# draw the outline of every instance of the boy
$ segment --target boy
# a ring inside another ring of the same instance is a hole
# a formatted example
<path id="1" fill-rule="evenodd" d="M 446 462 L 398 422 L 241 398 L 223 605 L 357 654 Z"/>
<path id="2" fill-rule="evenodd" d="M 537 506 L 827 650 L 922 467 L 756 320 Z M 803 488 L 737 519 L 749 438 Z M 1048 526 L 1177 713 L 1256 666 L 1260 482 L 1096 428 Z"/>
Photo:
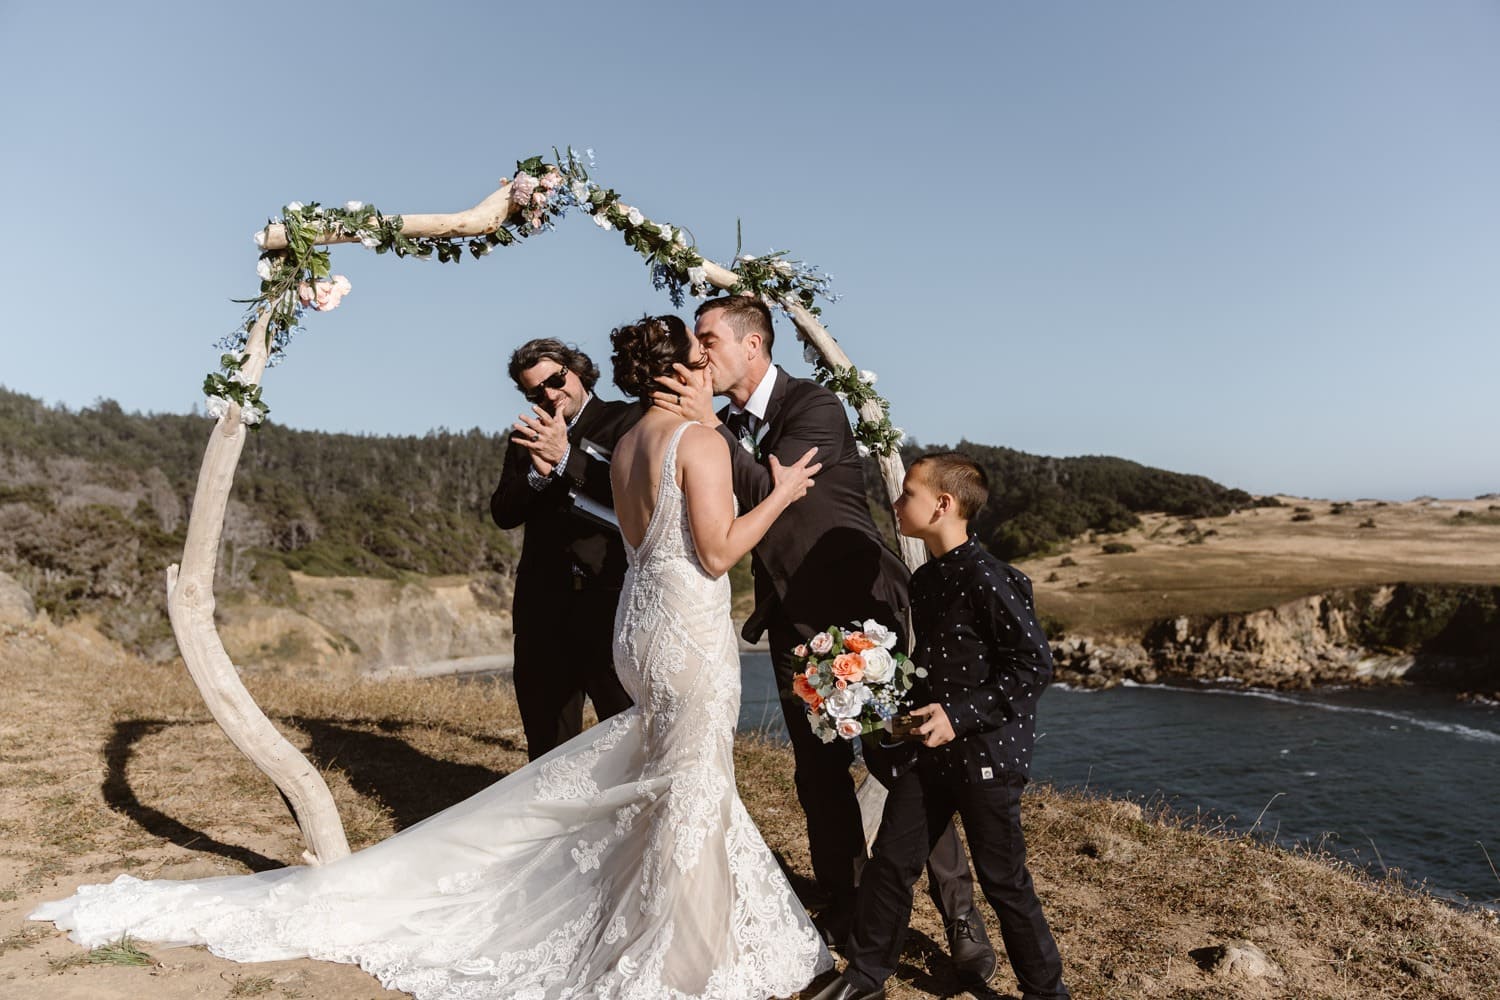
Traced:
<path id="1" fill-rule="evenodd" d="M 933 558 L 911 578 L 911 612 L 917 644 L 913 659 L 929 673 L 913 690 L 916 749 L 901 763 L 886 765 L 889 794 L 872 856 L 862 873 L 854 926 L 844 953 L 849 966 L 816 1000 L 882 1000 L 885 980 L 896 970 L 910 916 L 913 889 L 934 838 L 959 813 L 982 891 L 997 913 L 1006 950 L 1025 1000 L 1068 1000 L 1059 954 L 1027 870 L 1020 818 L 1020 797 L 1029 772 L 1037 703 L 1053 669 L 1048 642 L 1034 615 L 1030 582 L 1023 574 L 988 554 L 968 532 L 968 521 L 989 498 L 985 472 L 964 455 L 944 453 L 922 457 L 910 467 L 894 509 L 901 534 L 923 540 Z"/>

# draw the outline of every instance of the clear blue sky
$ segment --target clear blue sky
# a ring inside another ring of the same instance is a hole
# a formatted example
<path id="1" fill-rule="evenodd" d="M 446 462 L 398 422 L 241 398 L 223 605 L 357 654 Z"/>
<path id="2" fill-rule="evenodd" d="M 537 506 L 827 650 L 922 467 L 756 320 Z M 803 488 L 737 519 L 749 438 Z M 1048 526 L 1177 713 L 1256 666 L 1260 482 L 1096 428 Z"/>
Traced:
<path id="1" fill-rule="evenodd" d="M 251 233 L 287 200 L 368 201 L 390 212 L 456 211 L 489 194 L 520 158 L 567 143 L 597 150 L 599 178 L 656 219 L 687 225 L 708 257 L 727 260 L 742 219 L 747 250 L 785 249 L 834 273 L 842 298 L 825 316 L 858 365 L 877 371 L 898 422 L 925 444 L 970 439 L 1050 455 L 1112 454 L 1250 489 L 1329 497 L 1471 496 L 1500 488 L 1500 5 L 1490 2 L 781 3 L 733 4 L 92 3 L 0 2 L 0 75 L 6 232 L 0 251 L 5 312 L 0 385 L 76 408 L 107 397 L 132 410 L 185 412 L 202 400 L 197 388 L 257 282 Z M 508 351 L 535 335 L 562 335 L 607 361 L 609 327 L 670 306 L 633 253 L 579 217 L 555 232 L 456 268 L 337 248 L 333 262 L 355 288 L 336 313 L 315 316 L 264 385 L 274 420 L 295 427 L 379 433 L 506 427 L 522 403 L 503 375 Z M 787 326 L 779 361 L 806 373 Z"/>

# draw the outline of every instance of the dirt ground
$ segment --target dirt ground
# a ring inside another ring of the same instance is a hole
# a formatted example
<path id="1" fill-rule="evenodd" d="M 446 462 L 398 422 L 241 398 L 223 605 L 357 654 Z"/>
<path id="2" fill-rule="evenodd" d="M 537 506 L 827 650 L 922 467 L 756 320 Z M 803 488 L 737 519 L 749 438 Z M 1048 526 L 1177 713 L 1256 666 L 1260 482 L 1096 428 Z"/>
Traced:
<path id="1" fill-rule="evenodd" d="M 266 997 L 275 1000 L 398 997 L 357 968 L 304 960 L 238 965 L 198 949 L 120 948 L 85 953 L 50 926 L 24 920 L 34 905 L 126 871 L 140 877 L 180 878 L 258 870 L 294 862 L 302 849 L 296 828 L 268 780 L 234 750 L 210 719 L 180 664 L 153 665 L 131 658 L 87 628 L 43 625 L 0 625 L 0 672 L 6 691 L 0 722 L 0 998 L 107 1000 Z M 1330 997 L 1480 998 L 1500 996 L 1500 929 L 1492 914 L 1468 912 L 1320 859 L 1274 850 L 1201 822 L 1143 811 L 1133 803 L 1063 794 L 1041 786 L 1029 791 L 1025 808 L 1031 866 L 1078 998 Z M 246 684 L 274 721 L 327 775 L 354 847 L 368 845 L 482 788 L 524 764 L 522 736 L 509 690 L 448 680 L 370 682 L 342 676 L 307 679 L 252 674 Z M 795 884 L 805 888 L 810 871 L 785 748 L 742 739 L 737 756 L 742 796 Z M 911 936 L 890 995 L 898 1000 L 960 995 L 940 944 L 943 935 L 931 905 L 919 889 Z M 1271 963 L 1258 975 L 1236 966 L 1213 971 L 1213 949 L 1242 939 L 1256 945 Z M 1014 995 L 1015 984 L 1004 964 L 984 997 Z"/>

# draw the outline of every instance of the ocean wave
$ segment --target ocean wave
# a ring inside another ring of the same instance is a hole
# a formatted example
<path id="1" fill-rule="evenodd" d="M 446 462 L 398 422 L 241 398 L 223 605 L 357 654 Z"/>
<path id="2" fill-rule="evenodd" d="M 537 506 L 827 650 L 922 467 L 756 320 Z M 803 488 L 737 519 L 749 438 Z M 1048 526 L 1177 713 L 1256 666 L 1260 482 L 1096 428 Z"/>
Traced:
<path id="1" fill-rule="evenodd" d="M 1479 742 L 1500 744 L 1500 732 L 1464 725 L 1460 723 L 1439 721 L 1400 711 L 1334 704 L 1301 697 L 1283 692 L 1262 689 L 1244 688 L 1187 687 L 1159 683 L 1136 685 L 1140 688 L 1203 695 L 1216 695 L 1244 698 L 1254 698 L 1316 710 L 1369 716 L 1383 719 L 1433 732 L 1443 733 Z"/>

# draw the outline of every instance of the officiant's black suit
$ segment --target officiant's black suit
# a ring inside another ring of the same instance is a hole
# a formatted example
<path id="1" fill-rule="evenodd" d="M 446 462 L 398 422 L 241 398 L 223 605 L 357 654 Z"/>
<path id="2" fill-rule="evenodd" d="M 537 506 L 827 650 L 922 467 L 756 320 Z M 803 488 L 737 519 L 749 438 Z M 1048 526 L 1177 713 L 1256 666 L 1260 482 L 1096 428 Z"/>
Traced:
<path id="1" fill-rule="evenodd" d="M 810 856 L 818 884 L 841 906 L 852 906 L 855 862 L 865 856 L 863 830 L 850 771 L 854 746 L 844 738 L 825 744 L 812 731 L 801 699 L 792 694 L 792 649 L 825 628 L 874 619 L 905 634 L 909 573 L 904 563 L 882 540 L 868 508 L 862 464 L 843 404 L 830 390 L 812 381 L 793 378 L 777 366 L 757 453 L 746 449 L 727 422 L 719 430 L 731 445 L 735 494 L 743 511 L 763 500 L 771 491 L 770 455 L 789 466 L 815 446 L 821 467 L 809 492 L 778 518 L 752 552 L 756 603 L 742 633 L 751 643 L 768 633 L 781 706 L 794 751 L 796 789 L 807 819 Z M 933 851 L 929 871 L 934 900 L 947 920 L 973 913 L 973 881 L 956 832 L 951 827 Z M 728 407 L 718 417 L 728 421 Z"/>
<path id="2" fill-rule="evenodd" d="M 494 521 L 503 528 L 526 526 L 513 603 L 514 682 L 531 760 L 581 733 L 583 699 L 589 697 L 600 720 L 615 714 L 632 704 L 616 674 L 612 658 L 613 626 L 627 560 L 618 529 L 580 513 L 571 496 L 575 492 L 613 510 L 608 453 L 641 416 L 639 406 L 592 396 L 568 433 L 570 449 L 565 466 L 536 489 L 527 473 L 533 468 L 529 451 L 511 440 L 500 480 L 490 502 Z"/>

